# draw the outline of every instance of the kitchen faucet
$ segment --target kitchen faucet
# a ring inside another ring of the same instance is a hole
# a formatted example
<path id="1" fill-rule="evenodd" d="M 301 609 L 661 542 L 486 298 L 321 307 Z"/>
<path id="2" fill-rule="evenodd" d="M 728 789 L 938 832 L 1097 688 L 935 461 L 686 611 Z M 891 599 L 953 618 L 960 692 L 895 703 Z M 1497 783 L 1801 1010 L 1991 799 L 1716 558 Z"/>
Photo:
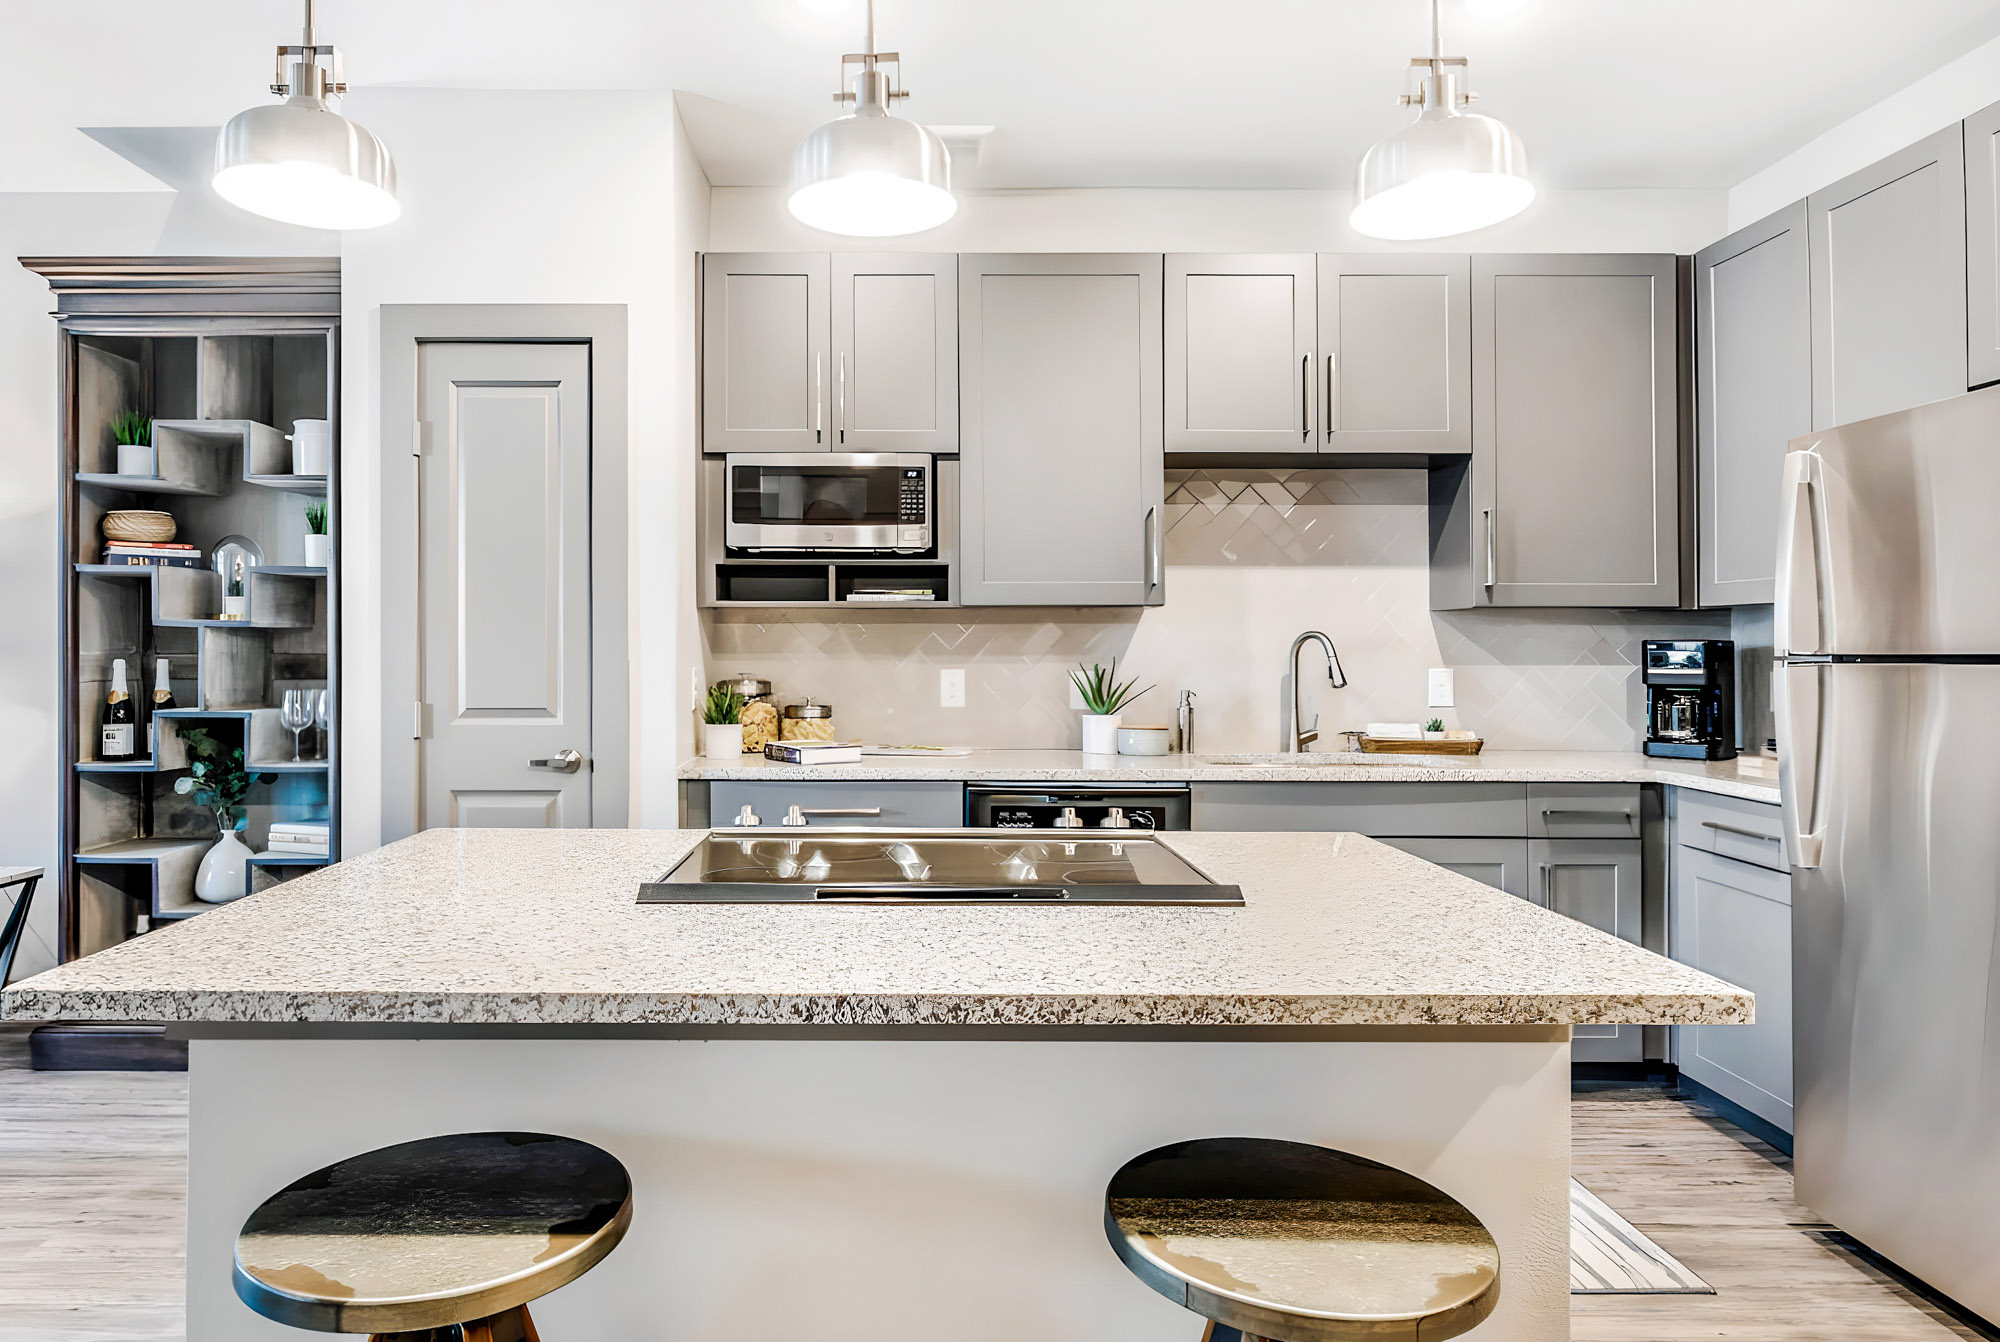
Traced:
<path id="1" fill-rule="evenodd" d="M 1327 635 L 1319 631 L 1307 631 L 1296 638 L 1292 646 L 1290 656 L 1292 691 L 1292 723 L 1290 753 L 1304 752 L 1309 744 L 1318 739 L 1318 714 L 1309 728 L 1300 723 L 1299 679 L 1299 652 L 1308 641 L 1317 641 L 1324 649 L 1327 658 L 1329 681 L 1333 688 L 1343 688 L 1349 683 L 1339 661 L 1336 649 Z"/>

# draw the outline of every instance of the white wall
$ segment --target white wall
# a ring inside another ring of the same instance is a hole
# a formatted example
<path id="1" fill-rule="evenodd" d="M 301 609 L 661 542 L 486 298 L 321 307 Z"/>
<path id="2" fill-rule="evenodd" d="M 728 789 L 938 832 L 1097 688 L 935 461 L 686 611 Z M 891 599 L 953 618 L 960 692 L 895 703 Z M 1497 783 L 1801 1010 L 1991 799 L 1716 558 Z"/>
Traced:
<path id="1" fill-rule="evenodd" d="M 1733 231 L 1980 110 L 2000 100 L 2000 39 L 1991 40 L 1827 131 L 1728 191 L 1728 229 Z"/>
<path id="2" fill-rule="evenodd" d="M 628 499 L 633 825 L 671 825 L 677 816 L 673 767 L 688 750 L 692 731 L 677 697 L 658 694 L 659 686 L 685 683 L 675 644 L 693 592 L 684 520 L 692 518 L 694 242 L 679 235 L 705 225 L 706 189 L 669 93 L 519 92 L 380 89 L 355 93 L 344 110 L 388 141 L 397 157 L 404 216 L 390 227 L 346 237 L 343 255 L 344 595 L 346 696 L 343 843 L 349 855 L 375 845 L 380 838 L 380 600 L 382 584 L 405 576 L 380 572 L 379 307 L 386 303 L 609 303 L 627 306 L 629 343 L 628 479 L 595 484 Z"/>

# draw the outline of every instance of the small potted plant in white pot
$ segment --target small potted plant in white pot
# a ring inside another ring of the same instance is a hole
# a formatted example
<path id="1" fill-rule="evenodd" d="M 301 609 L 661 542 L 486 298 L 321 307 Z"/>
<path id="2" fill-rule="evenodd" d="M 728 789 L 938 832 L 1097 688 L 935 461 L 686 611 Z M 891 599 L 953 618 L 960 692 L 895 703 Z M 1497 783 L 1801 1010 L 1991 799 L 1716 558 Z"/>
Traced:
<path id="1" fill-rule="evenodd" d="M 1117 663 L 1115 657 L 1109 669 L 1095 663 L 1086 672 L 1080 664 L 1068 674 L 1087 710 L 1081 714 L 1082 751 L 1087 754 L 1115 754 L 1122 707 L 1153 688 L 1134 689 L 1137 677 L 1121 683 L 1116 678 Z"/>
<path id="2" fill-rule="evenodd" d="M 304 567 L 327 568 L 330 562 L 330 536 L 328 532 L 328 509 L 325 500 L 315 500 L 307 505 L 304 511 L 309 531 L 303 539 Z"/>
<path id="3" fill-rule="evenodd" d="M 116 444 L 116 473 L 120 475 L 152 477 L 157 475 L 156 460 L 151 442 L 152 420 L 139 412 L 123 412 L 113 417 L 111 426 Z"/>
<path id="4" fill-rule="evenodd" d="M 737 690 L 727 683 L 709 688 L 703 707 L 703 757 L 713 760 L 739 760 L 743 752 L 741 714 L 745 702 Z"/>
<path id="5" fill-rule="evenodd" d="M 1425 740 L 1446 740 L 1446 730 L 1442 719 L 1434 716 L 1424 723 L 1422 735 Z"/>

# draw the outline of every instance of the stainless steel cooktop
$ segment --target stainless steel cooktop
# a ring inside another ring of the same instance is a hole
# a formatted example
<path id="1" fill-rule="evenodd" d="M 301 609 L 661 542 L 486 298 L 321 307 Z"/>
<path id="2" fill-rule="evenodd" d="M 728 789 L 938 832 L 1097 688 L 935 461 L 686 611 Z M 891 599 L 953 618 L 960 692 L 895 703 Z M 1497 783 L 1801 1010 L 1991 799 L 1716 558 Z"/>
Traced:
<path id="1" fill-rule="evenodd" d="M 1049 835 L 1000 830 L 902 832 L 822 830 L 773 835 L 719 829 L 710 834 L 669 873 L 640 887 L 641 903 L 831 902 L 883 904 L 944 903 L 1241 905 L 1243 898 L 1239 887 L 1217 883 L 1151 836 Z"/>

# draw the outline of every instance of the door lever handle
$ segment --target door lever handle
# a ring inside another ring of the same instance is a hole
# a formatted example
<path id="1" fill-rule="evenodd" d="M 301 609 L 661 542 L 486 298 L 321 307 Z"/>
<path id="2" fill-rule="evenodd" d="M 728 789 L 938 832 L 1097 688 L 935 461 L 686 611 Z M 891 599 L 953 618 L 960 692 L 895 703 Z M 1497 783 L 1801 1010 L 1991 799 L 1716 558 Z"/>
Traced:
<path id="1" fill-rule="evenodd" d="M 546 769 L 567 774 L 576 772 L 583 762 L 583 756 L 576 750 L 567 748 L 559 751 L 553 758 L 535 759 L 528 761 L 529 767 Z"/>

